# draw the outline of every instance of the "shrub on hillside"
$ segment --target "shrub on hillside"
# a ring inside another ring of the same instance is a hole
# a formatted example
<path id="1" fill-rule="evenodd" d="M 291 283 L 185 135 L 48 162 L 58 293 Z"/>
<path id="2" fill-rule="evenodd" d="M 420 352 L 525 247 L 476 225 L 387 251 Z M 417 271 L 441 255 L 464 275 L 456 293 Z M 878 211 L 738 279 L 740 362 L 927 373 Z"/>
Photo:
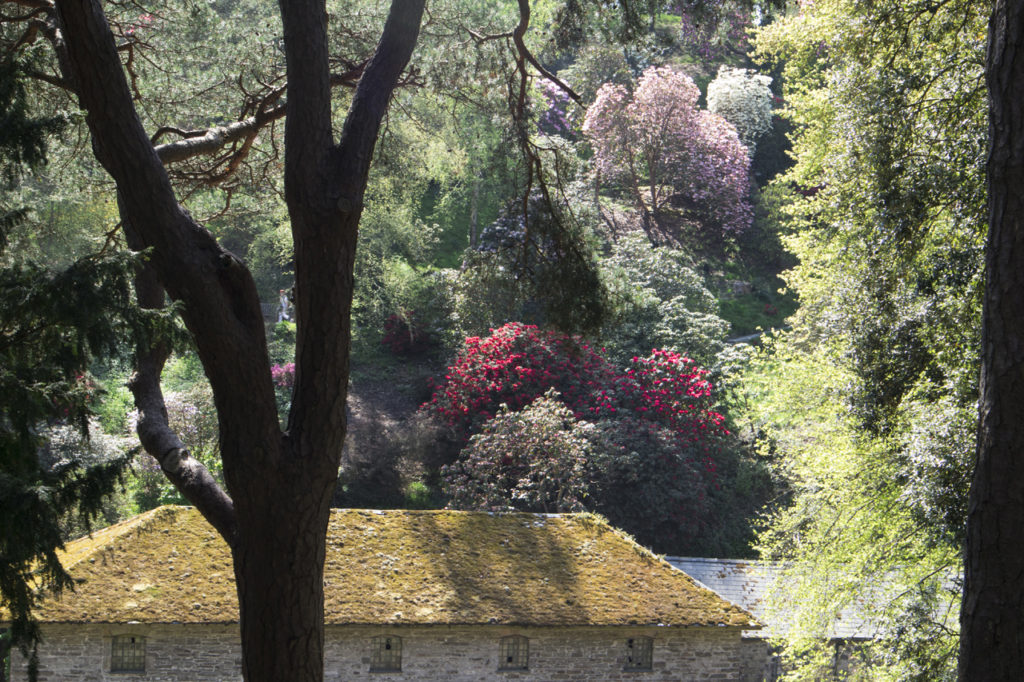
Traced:
<path id="1" fill-rule="evenodd" d="M 669 348 L 682 352 L 706 365 L 712 365 L 723 346 L 730 325 L 719 316 L 719 305 L 684 252 L 664 246 L 654 247 L 642 232 L 634 232 L 622 236 L 614 244 L 611 252 L 601 263 L 612 299 L 618 301 L 617 309 L 602 330 L 602 339 L 607 345 L 610 358 L 621 364 L 639 353 L 645 353 L 652 348 Z"/>
<path id="2" fill-rule="evenodd" d="M 688 429 L 676 429 L 649 418 L 610 412 L 595 422 L 578 420 L 554 390 L 550 390 L 517 413 L 504 406 L 470 440 L 457 462 L 442 469 L 443 487 L 451 508 L 497 511 L 563 512 L 594 511 L 604 514 L 611 522 L 634 535 L 642 543 L 666 552 L 688 549 L 708 524 L 709 489 L 715 485 L 716 467 L 708 439 L 696 438 Z"/>
<path id="3" fill-rule="evenodd" d="M 487 337 L 468 337 L 457 359 L 437 385 L 431 399 L 422 408 L 465 441 L 496 414 L 500 405 L 505 404 L 513 411 L 521 409 L 552 388 L 559 392 L 561 399 L 577 419 L 595 420 L 631 416 L 689 433 L 700 433 L 721 428 L 722 417 L 712 410 L 711 388 L 706 371 L 678 352 L 655 349 L 648 358 L 633 357 L 630 368 L 624 371 L 617 370 L 603 355 L 579 338 L 518 323 L 508 323 Z"/>
<path id="4" fill-rule="evenodd" d="M 468 337 L 455 362 L 436 386 L 431 400 L 423 406 L 425 411 L 453 431 L 463 442 L 485 422 L 493 417 L 502 403 L 514 411 L 521 409 L 551 388 L 556 389 L 573 412 L 581 416 L 591 407 L 596 394 L 614 385 L 615 373 L 611 365 L 587 344 L 574 337 L 555 332 L 544 331 L 535 326 L 511 322 L 492 332 L 488 337 Z"/>
<path id="5" fill-rule="evenodd" d="M 560 400 L 557 392 L 552 389 L 520 411 L 512 411 L 506 404 L 500 407 L 496 416 L 485 424 L 481 432 L 473 436 L 457 462 L 442 469 L 445 493 L 449 498 L 449 506 L 457 509 L 508 510 L 539 512 L 584 511 L 589 487 L 588 465 L 592 459 L 591 445 L 585 433 L 592 425 L 576 421 L 572 411 Z"/>

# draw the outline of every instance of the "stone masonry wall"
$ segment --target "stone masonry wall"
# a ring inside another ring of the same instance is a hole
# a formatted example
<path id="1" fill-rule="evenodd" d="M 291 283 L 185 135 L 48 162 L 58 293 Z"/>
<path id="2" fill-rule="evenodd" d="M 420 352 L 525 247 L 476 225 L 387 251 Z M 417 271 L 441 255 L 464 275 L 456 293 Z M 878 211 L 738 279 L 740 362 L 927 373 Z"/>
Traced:
<path id="1" fill-rule="evenodd" d="M 759 682 L 765 659 L 764 642 L 741 639 L 739 631 L 728 628 L 588 627 L 565 628 L 485 626 L 384 627 L 328 626 L 325 635 L 325 681 L 371 680 L 380 682 L 449 680 L 455 682 L 502 680 L 560 682 L 589 682 L 593 680 L 644 682 L 732 680 L 740 682 Z M 40 648 L 40 682 L 72 680 L 84 682 L 147 680 L 162 682 L 233 682 L 240 679 L 241 656 L 237 626 L 133 625 L 43 625 L 44 641 Z M 146 637 L 146 673 L 110 673 L 111 638 L 117 634 Z M 371 638 L 381 635 L 402 637 L 401 672 L 370 672 Z M 499 639 L 510 634 L 529 637 L 529 666 L 527 671 L 498 671 Z M 653 663 L 650 671 L 623 671 L 627 638 L 653 637 Z M 25 681 L 24 666 L 16 654 L 12 680 Z"/>
<path id="2" fill-rule="evenodd" d="M 51 625 L 42 624 L 41 629 L 43 641 L 39 648 L 39 682 L 87 682 L 144 680 L 158 682 L 232 682 L 241 680 L 241 651 L 237 626 L 129 625 L 99 625 L 85 624 Z M 113 636 L 145 636 L 145 673 L 111 673 L 111 645 Z M 24 663 L 20 654 L 12 652 L 12 682 L 27 681 Z"/>

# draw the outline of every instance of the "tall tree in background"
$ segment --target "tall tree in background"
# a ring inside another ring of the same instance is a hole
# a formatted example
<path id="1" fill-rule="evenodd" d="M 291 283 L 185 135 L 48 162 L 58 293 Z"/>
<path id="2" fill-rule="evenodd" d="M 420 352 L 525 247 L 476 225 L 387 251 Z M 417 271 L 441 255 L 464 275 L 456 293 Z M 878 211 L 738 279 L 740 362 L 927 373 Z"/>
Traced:
<path id="1" fill-rule="evenodd" d="M 822 636 L 847 604 L 868 617 L 873 643 L 858 648 L 858 657 L 871 660 L 872 679 L 947 680 L 956 675 L 959 568 L 977 412 L 977 386 L 986 205 L 984 171 L 987 120 L 983 65 L 988 12 L 974 2 L 956 0 L 938 6 L 912 0 L 820 0 L 763 28 L 757 35 L 758 51 L 781 59 L 796 165 L 770 191 L 793 191 L 786 244 L 800 262 L 784 277 L 800 296 L 800 310 L 788 320 L 793 328 L 759 358 L 743 383 L 757 426 L 766 433 L 792 491 L 792 499 L 774 513 L 760 540 L 764 554 L 788 563 L 777 593 L 789 623 L 784 654 L 794 666 L 793 679 L 821 679 L 812 651 L 828 662 Z"/>
<path id="2" fill-rule="evenodd" d="M 986 70 L 989 93 L 989 154 L 987 172 L 989 195 L 989 230 L 986 255 L 987 277 L 983 313 L 980 415 L 976 467 L 969 500 L 965 557 L 965 582 L 961 617 L 960 680 L 1019 680 L 1024 673 L 1024 479 L 1024 255 L 1024 55 L 1024 3 L 1019 0 L 998 0 L 990 19 Z"/>

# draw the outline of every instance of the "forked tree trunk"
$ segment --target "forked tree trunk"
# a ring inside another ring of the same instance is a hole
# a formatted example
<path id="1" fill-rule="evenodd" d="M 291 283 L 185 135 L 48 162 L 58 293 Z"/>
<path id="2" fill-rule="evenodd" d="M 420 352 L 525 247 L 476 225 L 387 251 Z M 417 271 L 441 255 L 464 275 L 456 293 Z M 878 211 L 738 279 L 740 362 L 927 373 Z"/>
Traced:
<path id="1" fill-rule="evenodd" d="M 997 0 L 990 23 L 987 71 L 990 106 L 988 177 L 989 195 L 989 231 L 986 252 L 987 276 L 983 311 L 980 413 L 976 466 L 970 494 L 965 555 L 965 580 L 961 620 L 959 679 L 965 682 L 1015 682 L 1024 679 L 1024 3 L 1020 0 Z"/>
<path id="2" fill-rule="evenodd" d="M 392 93 L 417 41 L 424 0 L 394 0 L 375 53 L 365 67 L 337 145 L 333 138 L 325 5 L 323 0 L 280 0 L 288 68 L 287 116 L 285 130 L 285 190 L 294 242 L 296 318 L 296 375 L 287 431 L 279 428 L 262 317 L 253 277 L 240 261 L 222 248 L 178 203 L 164 167 L 138 117 L 100 0 L 55 0 L 63 41 L 58 41 L 62 71 L 78 95 L 91 133 L 96 156 L 116 182 L 123 222 L 133 247 L 152 250 L 136 281 L 141 305 L 162 306 L 164 292 L 184 303 L 183 318 L 191 333 L 213 392 L 220 428 L 220 450 L 229 497 L 168 427 L 158 379 L 166 353 L 155 347 L 140 354 L 132 388 L 140 412 L 139 437 L 173 482 L 223 536 L 232 550 L 240 609 L 244 677 L 251 682 L 320 682 L 323 677 L 323 573 L 326 529 L 345 431 L 345 405 L 349 372 L 350 317 L 356 237 L 374 146 Z"/>

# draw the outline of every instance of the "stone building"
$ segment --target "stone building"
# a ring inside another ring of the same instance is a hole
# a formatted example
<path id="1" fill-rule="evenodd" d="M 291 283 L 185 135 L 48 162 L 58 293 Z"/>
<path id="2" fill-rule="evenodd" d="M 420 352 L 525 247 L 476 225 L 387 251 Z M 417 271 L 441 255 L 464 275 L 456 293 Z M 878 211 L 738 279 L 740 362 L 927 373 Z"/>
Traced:
<path id="1" fill-rule="evenodd" d="M 767 645 L 754 650 L 741 633 L 759 626 L 750 614 L 695 582 L 600 519 L 587 515 L 492 514 L 471 512 L 335 510 L 330 520 L 325 571 L 325 680 L 629 680 L 635 682 L 674 680 L 761 680 Z M 162 507 L 69 544 L 62 560 L 78 583 L 76 591 L 46 602 L 38 611 L 44 639 L 40 649 L 40 681 L 159 680 L 240 680 L 241 659 L 234 580 L 229 550 L 217 533 L 190 507 Z M 13 680 L 24 680 L 24 664 L 15 655 Z"/>
<path id="2" fill-rule="evenodd" d="M 785 609 L 769 608 L 770 592 L 784 574 L 782 565 L 774 562 L 745 560 L 681 557 L 667 556 L 665 560 L 701 584 L 713 590 L 722 597 L 752 613 L 763 627 L 744 631 L 742 637 L 756 651 L 768 651 L 762 678 L 766 682 L 774 682 L 781 677 L 784 671 L 777 647 L 771 645 L 771 640 L 785 637 L 790 628 L 789 615 Z M 857 658 L 858 647 L 874 639 L 876 628 L 863 609 L 848 607 L 838 612 L 829 630 L 820 635 L 831 651 L 830 663 L 820 671 L 819 679 L 823 682 L 848 679 L 853 668 L 863 666 L 863 661 Z"/>

